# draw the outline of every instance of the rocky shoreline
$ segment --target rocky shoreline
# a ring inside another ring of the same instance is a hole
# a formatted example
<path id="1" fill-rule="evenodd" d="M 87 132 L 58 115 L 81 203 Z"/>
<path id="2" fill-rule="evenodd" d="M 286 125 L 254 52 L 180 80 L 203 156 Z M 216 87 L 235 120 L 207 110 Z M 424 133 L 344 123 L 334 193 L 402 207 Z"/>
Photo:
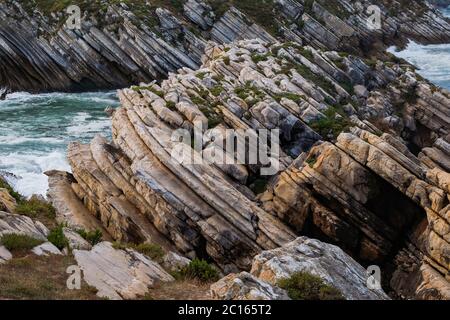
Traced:
<path id="1" fill-rule="evenodd" d="M 85 48 L 84 40 L 100 50 L 105 69 L 114 73 L 105 85 L 127 86 L 131 80 L 134 85 L 118 91 L 121 107 L 112 112 L 112 142 L 98 135 L 88 144 L 73 142 L 67 150 L 72 173 L 50 170 L 48 198 L 55 210 L 56 221 L 71 230 L 100 230 L 105 241 L 84 249 L 75 249 L 74 258 L 85 273 L 85 281 L 98 290 L 97 295 L 114 299 L 135 299 L 157 285 L 176 282 L 170 261 L 185 265 L 201 258 L 214 264 L 222 278 L 210 286 L 209 297 L 217 299 L 289 299 L 279 281 L 301 272 L 308 272 L 338 290 L 344 299 L 450 299 L 450 92 L 435 86 L 416 74 L 415 67 L 383 51 L 386 45 L 412 39 L 425 43 L 450 42 L 450 22 L 426 4 L 418 3 L 402 14 L 388 18 L 382 29 L 375 33 L 366 29 L 364 8 L 345 0 L 332 7 L 321 1 L 281 1 L 277 7 L 282 14 L 273 23 L 283 31 L 275 36 L 266 28 L 253 23 L 237 8 L 231 8 L 218 19 L 211 12 L 214 6 L 190 0 L 174 16 L 166 9 L 156 9 L 159 36 L 152 31 L 135 29 L 131 15 L 125 5 L 109 7 L 119 16 L 125 17 L 112 43 L 112 34 L 95 27 L 86 28 L 65 40 Z M 175 130 L 182 129 L 192 133 L 199 122 L 206 138 L 233 128 L 239 140 L 247 129 L 256 140 L 247 140 L 248 149 L 262 140 L 259 129 L 280 129 L 280 153 L 267 155 L 270 164 L 276 163 L 279 171 L 269 176 L 261 175 L 264 164 L 229 163 L 225 165 L 215 157 L 238 159 L 216 140 L 203 139 L 199 150 L 191 140 L 181 145 L 172 138 Z M 70 64 L 61 72 L 49 69 L 37 76 L 0 79 L 0 85 L 13 89 L 50 90 L 57 84 L 61 90 L 71 90 L 84 78 L 98 85 L 98 60 L 85 57 L 86 65 L 70 75 Z M 49 234 L 40 223 L 14 213 L 14 201 L 5 191 L 0 219 L 0 236 L 12 232 L 30 233 L 45 241 Z M 162 261 L 140 254 L 132 248 L 115 247 L 109 242 L 158 245 L 166 254 Z M 368 289 L 366 268 L 373 264 L 381 269 L 382 288 Z M 185 18 L 202 30 L 198 36 L 178 23 Z M 61 41 L 71 32 L 61 29 L 49 43 L 62 45 Z M 87 52 L 73 45 L 61 52 L 70 57 L 73 49 L 81 58 Z M 204 162 L 177 161 L 173 154 L 209 160 Z M 120 281 L 112 282 L 103 271 L 110 267 Z M 21 68 L 31 75 L 37 65 L 24 62 Z M 1 259 L 10 261 L 12 255 L 0 247 Z M 0 15 L 11 7 L 0 4 Z M 58 55 L 55 51 L 51 64 L 56 67 Z M 6 52 L 5 46 L 0 41 L 0 52 Z M 12 61 L 2 69 L 13 67 Z"/>

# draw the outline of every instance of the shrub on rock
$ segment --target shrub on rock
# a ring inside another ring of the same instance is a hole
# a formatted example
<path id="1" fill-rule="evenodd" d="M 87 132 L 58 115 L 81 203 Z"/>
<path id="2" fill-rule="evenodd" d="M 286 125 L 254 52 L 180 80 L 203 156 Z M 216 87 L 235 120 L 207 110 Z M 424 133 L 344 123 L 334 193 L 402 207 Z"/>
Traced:
<path id="1" fill-rule="evenodd" d="M 18 234 L 5 234 L 0 238 L 0 242 L 4 247 L 10 251 L 23 250 L 30 250 L 35 247 L 43 243 L 44 241 L 34 238 L 28 235 Z"/>
<path id="2" fill-rule="evenodd" d="M 339 290 L 326 284 L 321 278 L 305 272 L 296 272 L 288 278 L 282 279 L 278 282 L 278 286 L 284 289 L 288 292 L 289 297 L 294 300 L 345 300 Z"/>

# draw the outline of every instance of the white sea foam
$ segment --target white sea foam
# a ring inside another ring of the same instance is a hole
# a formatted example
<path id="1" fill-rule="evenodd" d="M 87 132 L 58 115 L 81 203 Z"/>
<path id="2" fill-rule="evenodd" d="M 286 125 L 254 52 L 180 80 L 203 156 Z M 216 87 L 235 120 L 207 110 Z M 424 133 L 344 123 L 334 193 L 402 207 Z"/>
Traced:
<path id="1" fill-rule="evenodd" d="M 11 135 L 7 135 L 5 136 L 0 136 L 0 144 L 7 145 L 11 145 L 27 143 L 35 143 L 56 144 L 60 144 L 65 142 L 61 139 L 49 137 L 34 138 L 32 137 L 26 137 Z"/>
<path id="2" fill-rule="evenodd" d="M 101 132 L 109 128 L 111 124 L 110 120 L 108 119 L 101 120 L 83 121 L 82 122 L 73 120 L 75 121 L 72 121 L 72 125 L 68 127 L 67 128 L 66 130 L 68 134 L 73 135 L 85 135 L 85 134 Z"/>
<path id="3" fill-rule="evenodd" d="M 58 170 L 71 171 L 66 158 L 66 145 L 72 141 L 79 141 L 88 142 L 96 133 L 101 133 L 106 136 L 110 136 L 110 120 L 104 112 L 105 107 L 111 105 L 115 107 L 118 103 L 115 92 L 67 93 L 48 93 L 35 95 L 24 92 L 18 92 L 8 95 L 6 100 L 0 102 L 0 171 L 13 173 L 16 178 L 8 178 L 17 191 L 26 196 L 36 194 L 45 195 L 48 188 L 48 179 L 43 173 L 49 170 Z"/>
<path id="4" fill-rule="evenodd" d="M 70 166 L 67 161 L 65 154 L 65 150 L 60 150 L 49 153 L 11 153 L 0 157 L 0 170 L 14 174 L 18 179 L 9 180 L 12 182 L 14 188 L 24 195 L 28 197 L 35 194 L 45 195 L 48 188 L 47 176 L 43 174 L 46 171 L 55 169 L 58 170 L 70 171 Z"/>
<path id="5" fill-rule="evenodd" d="M 434 45 L 421 45 L 414 42 L 410 42 L 405 50 L 401 51 L 396 51 L 395 47 L 388 48 L 388 51 L 406 60 L 419 68 L 418 73 L 436 84 L 447 89 L 450 89 L 450 44 Z"/>

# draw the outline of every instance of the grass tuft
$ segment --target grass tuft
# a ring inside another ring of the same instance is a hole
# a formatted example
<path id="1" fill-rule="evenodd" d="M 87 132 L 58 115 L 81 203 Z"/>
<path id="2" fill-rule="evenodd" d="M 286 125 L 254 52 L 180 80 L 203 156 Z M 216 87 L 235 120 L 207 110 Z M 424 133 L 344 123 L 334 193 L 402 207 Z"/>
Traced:
<path id="1" fill-rule="evenodd" d="M 27 235 L 19 234 L 4 234 L 0 239 L 0 243 L 4 246 L 10 251 L 25 251 L 30 250 L 35 247 L 43 243 L 44 241 L 37 239 Z"/>
<path id="2" fill-rule="evenodd" d="M 291 275 L 291 277 L 283 279 L 278 282 L 278 286 L 284 289 L 288 292 L 289 297 L 294 300 L 345 300 L 340 291 L 337 289 L 328 285 L 319 277 L 310 274 L 305 272 L 298 272 Z"/>

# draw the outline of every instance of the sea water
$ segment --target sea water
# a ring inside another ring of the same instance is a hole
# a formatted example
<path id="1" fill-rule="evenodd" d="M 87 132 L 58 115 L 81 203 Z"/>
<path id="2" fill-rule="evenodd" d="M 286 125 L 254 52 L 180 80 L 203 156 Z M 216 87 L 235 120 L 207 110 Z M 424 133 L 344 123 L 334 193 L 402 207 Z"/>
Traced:
<path id="1" fill-rule="evenodd" d="M 72 141 L 89 142 L 97 133 L 107 137 L 111 136 L 109 117 L 104 111 L 107 106 L 118 106 L 118 101 L 115 90 L 109 92 L 69 93 L 48 93 L 42 94 L 14 93 L 7 96 L 6 100 L 0 102 L 0 171 L 14 174 L 8 177 L 9 182 L 23 195 L 28 196 L 35 194 L 45 195 L 48 188 L 47 176 L 42 173 L 52 169 L 71 171 L 66 157 L 67 145 Z"/>

